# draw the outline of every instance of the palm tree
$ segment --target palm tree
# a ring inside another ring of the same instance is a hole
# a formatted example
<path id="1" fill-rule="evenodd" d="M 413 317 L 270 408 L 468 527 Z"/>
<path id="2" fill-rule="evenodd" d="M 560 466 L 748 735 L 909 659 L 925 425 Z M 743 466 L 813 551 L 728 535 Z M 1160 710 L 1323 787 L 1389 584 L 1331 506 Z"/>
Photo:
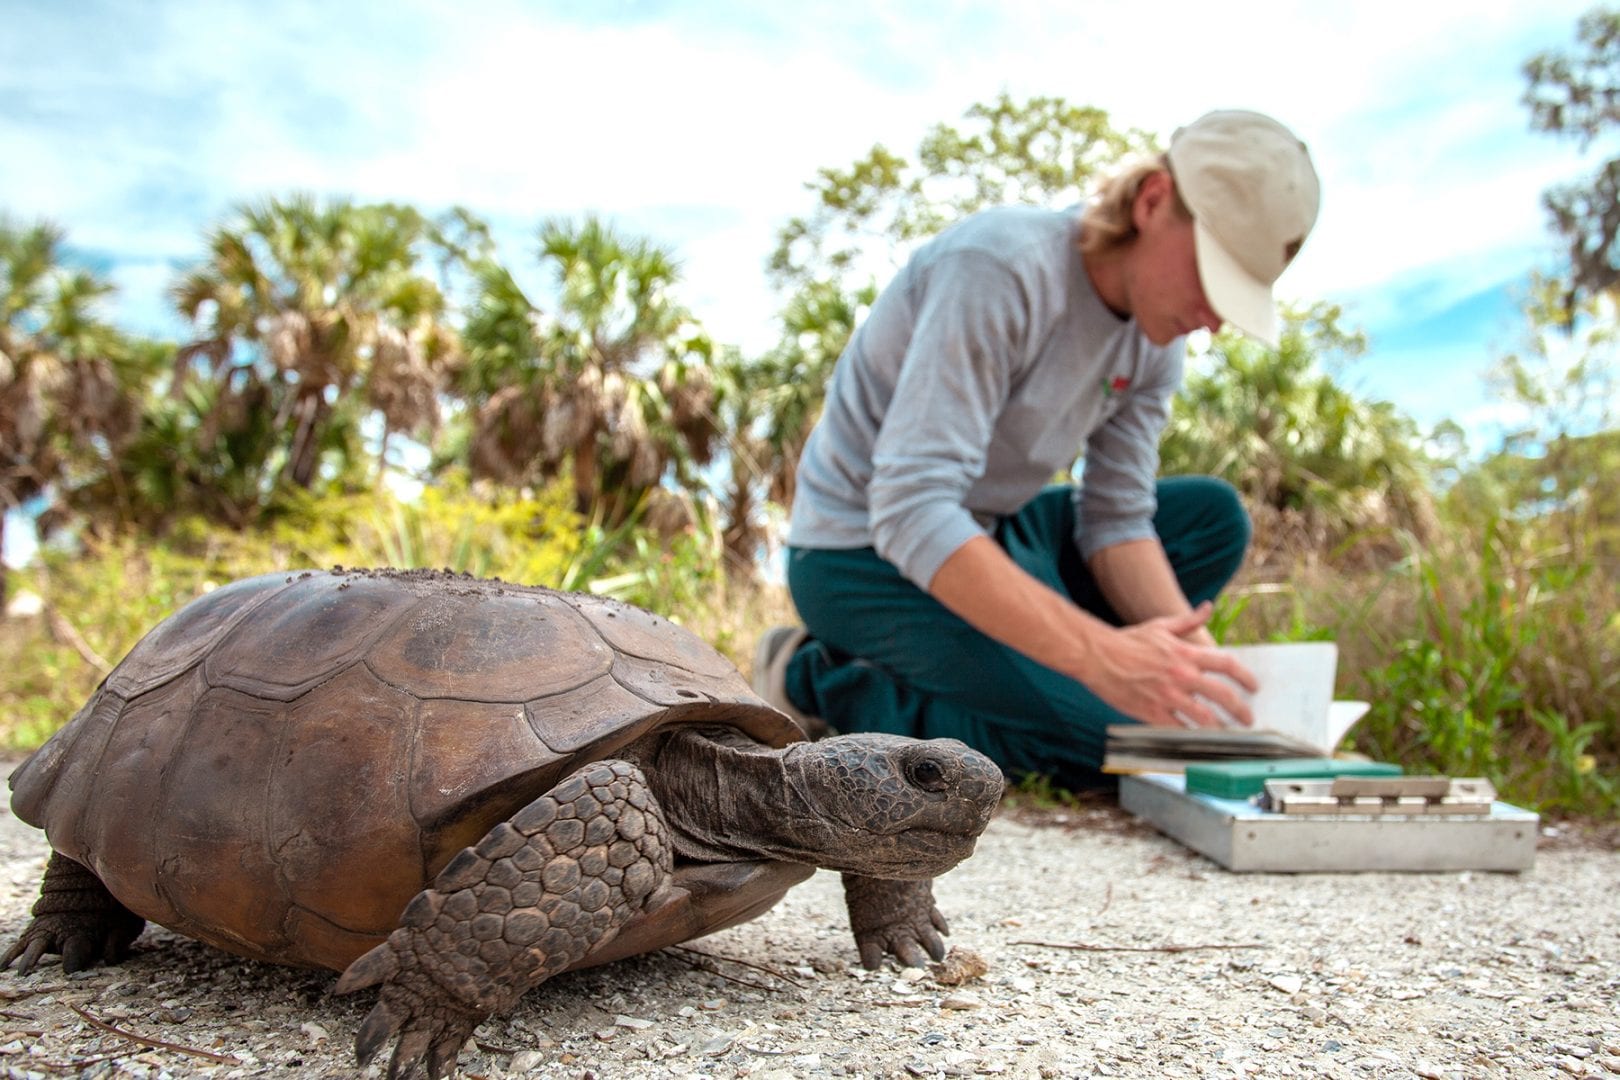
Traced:
<path id="1" fill-rule="evenodd" d="M 474 411 L 468 460 L 473 473 L 508 483 L 525 483 L 570 471 L 577 508 L 583 515 L 601 511 L 610 522 L 623 520 L 672 467 L 681 482 L 698 483 L 691 470 L 709 460 L 717 434 L 712 418 L 711 344 L 672 294 L 680 273 L 671 253 L 648 240 L 624 237 L 605 222 L 589 215 L 582 222 L 548 219 L 539 230 L 541 264 L 550 271 L 556 313 L 546 315 L 506 269 L 488 261 L 477 270 L 477 297 L 464 330 L 467 357 L 458 386 Z"/>
<path id="2" fill-rule="evenodd" d="M 389 437 L 395 432 L 428 433 L 439 423 L 438 394 L 457 355 L 457 342 L 445 325 L 446 297 L 421 265 L 435 236 L 431 224 L 412 208 L 390 204 L 358 205 L 342 199 L 321 204 L 306 195 L 241 207 L 233 221 L 209 234 L 207 259 L 177 282 L 172 292 L 179 311 L 197 327 L 198 336 L 180 351 L 173 390 L 179 396 L 194 377 L 209 382 L 208 413 L 196 427 L 202 457 L 215 452 L 214 441 L 240 430 L 254 410 L 270 410 L 274 462 L 259 498 L 269 498 L 276 487 L 310 488 L 324 467 L 350 466 L 359 442 L 352 428 L 373 416 L 381 422 L 377 475 L 385 469 Z"/>
<path id="3" fill-rule="evenodd" d="M 115 469 L 77 494 L 82 505 L 91 510 L 121 502 L 120 519 L 147 533 L 163 533 L 177 519 L 194 516 L 239 530 L 251 527 L 287 493 L 277 484 L 284 465 L 286 435 L 274 381 L 250 367 L 231 368 L 226 378 L 218 380 L 192 377 L 175 393 L 155 395 L 145 405 L 139 429 L 120 454 Z M 342 468 L 330 477 L 334 486 L 351 489 L 365 485 L 369 476 L 361 434 L 361 408 L 354 399 L 338 399 L 324 429 L 318 454 L 328 462 L 327 468 Z"/>
<path id="4" fill-rule="evenodd" d="M 140 399 L 162 353 L 127 339 L 99 317 L 97 309 L 113 288 L 91 272 L 63 267 L 63 231 L 45 222 L 24 227 L 0 216 L 0 514 L 40 495 L 86 478 L 113 459 L 136 429 Z M 0 563 L 0 613 L 5 599 L 4 566 Z M 0 544 L 5 525 L 0 517 Z"/>

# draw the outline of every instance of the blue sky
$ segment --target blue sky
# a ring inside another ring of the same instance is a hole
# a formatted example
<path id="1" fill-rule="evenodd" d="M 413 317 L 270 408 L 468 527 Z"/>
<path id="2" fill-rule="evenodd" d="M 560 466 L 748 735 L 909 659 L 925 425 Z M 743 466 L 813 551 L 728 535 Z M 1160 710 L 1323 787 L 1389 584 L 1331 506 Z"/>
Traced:
<path id="1" fill-rule="evenodd" d="M 65 226 L 72 249 L 121 285 L 115 316 L 131 329 L 179 335 L 162 295 L 177 268 L 200 254 L 203 231 L 243 200 L 295 190 L 412 202 L 429 211 L 460 203 L 495 222 L 507 263 L 531 261 L 533 228 L 543 216 L 596 211 L 674 248 L 685 266 L 685 300 L 718 338 L 756 350 L 772 343 L 775 302 L 761 270 L 777 227 L 809 206 L 803 185 L 819 167 L 846 165 L 877 141 L 907 153 L 926 129 L 1000 93 L 1055 95 L 1108 109 L 1115 122 L 1161 133 L 1213 107 L 1253 107 L 1280 117 L 1311 144 L 1324 185 L 1320 225 L 1278 291 L 1299 299 L 1339 301 L 1371 340 L 1371 352 L 1345 375 L 1361 392 L 1390 399 L 1426 426 L 1447 416 L 1487 435 L 1497 414 L 1481 378 L 1492 359 L 1519 343 L 1518 298 L 1528 271 L 1555 257 L 1538 198 L 1547 186 L 1596 168 L 1571 145 L 1528 131 L 1520 65 L 1537 49 L 1570 46 L 1584 2 L 1473 0 L 1254 3 L 973 0 L 723 2 L 457 3 L 416 0 L 364 3 L 0 0 L 0 210 Z"/>

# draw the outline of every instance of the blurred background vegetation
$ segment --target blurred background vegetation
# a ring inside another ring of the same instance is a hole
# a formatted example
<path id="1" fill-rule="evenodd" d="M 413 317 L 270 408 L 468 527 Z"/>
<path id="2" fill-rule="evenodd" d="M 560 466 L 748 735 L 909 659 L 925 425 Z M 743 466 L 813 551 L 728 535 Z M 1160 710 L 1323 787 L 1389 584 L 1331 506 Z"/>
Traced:
<path id="1" fill-rule="evenodd" d="M 713 341 L 681 299 L 680 267 L 672 251 L 599 218 L 538 221 L 523 266 L 548 282 L 544 294 L 528 295 L 472 210 L 440 214 L 296 194 L 241 208 L 202 236 L 198 261 L 172 283 L 171 300 L 190 331 L 181 341 L 136 340 L 104 319 L 108 283 L 70 260 L 59 225 L 0 216 L 0 507 L 39 532 L 38 556 L 0 582 L 0 746 L 29 749 L 66 721 L 127 649 L 160 618 L 211 587 L 250 573 L 331 565 L 429 567 L 619 596 L 682 620 L 743 665 L 758 633 L 793 614 L 772 568 L 799 458 L 833 364 L 867 304 L 913 245 L 970 211 L 1004 202 L 1072 205 L 1099 172 L 1156 144 L 1148 132 L 1115 130 L 1106 113 L 1054 98 L 998 99 L 924 133 L 909 157 L 884 147 L 811 178 L 807 210 L 783 224 L 767 270 L 781 297 L 780 344 L 753 357 Z M 1163 472 L 1222 475 L 1241 489 L 1257 526 L 1249 565 L 1216 616 L 1224 641 L 1333 638 L 1341 645 L 1339 695 L 1373 702 L 1350 747 L 1421 771 L 1490 776 L 1511 800 L 1555 813 L 1620 816 L 1620 507 L 1615 334 L 1620 325 L 1620 160 L 1608 160 L 1588 183 L 1546 193 L 1551 227 L 1569 254 L 1526 294 L 1523 348 L 1497 360 L 1492 383 L 1527 421 L 1498 447 L 1472 447 L 1454 424 L 1426 433 L 1387 403 L 1359 398 L 1344 381 L 1367 342 L 1326 302 L 1290 309 L 1277 350 L 1223 332 L 1196 353 L 1163 444 Z M 1611 138 L 1620 119 L 1620 15 L 1598 9 L 1581 21 L 1573 49 L 1528 61 L 1526 103 L 1536 128 L 1590 145 Z"/>

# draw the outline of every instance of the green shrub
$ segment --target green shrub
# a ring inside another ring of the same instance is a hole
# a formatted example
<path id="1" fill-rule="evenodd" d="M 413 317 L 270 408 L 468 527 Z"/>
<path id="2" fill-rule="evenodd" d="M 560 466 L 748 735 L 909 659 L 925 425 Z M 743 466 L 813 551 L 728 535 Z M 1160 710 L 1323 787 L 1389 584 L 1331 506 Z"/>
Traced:
<path id="1" fill-rule="evenodd" d="M 1406 557 L 1387 569 L 1338 570 L 1320 565 L 1301 567 L 1284 582 L 1242 584 L 1221 607 L 1226 641 L 1333 639 L 1340 643 L 1339 696 L 1369 701 L 1373 708 L 1349 735 L 1348 748 L 1402 764 L 1408 771 L 1489 777 L 1509 801 L 1556 813 L 1613 815 L 1620 811 L 1620 738 L 1616 703 L 1620 679 L 1620 577 L 1613 566 L 1570 560 L 1568 549 L 1531 523 L 1498 520 L 1454 530 L 1427 546 L 1408 541 Z"/>

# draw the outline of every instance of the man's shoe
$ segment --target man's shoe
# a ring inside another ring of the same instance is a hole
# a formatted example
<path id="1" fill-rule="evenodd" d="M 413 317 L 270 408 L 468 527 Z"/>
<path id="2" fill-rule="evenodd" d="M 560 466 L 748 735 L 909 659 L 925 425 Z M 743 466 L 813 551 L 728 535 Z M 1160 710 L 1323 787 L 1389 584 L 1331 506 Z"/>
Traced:
<path id="1" fill-rule="evenodd" d="M 828 733 L 828 724 L 821 718 L 809 715 L 796 708 L 786 694 L 785 681 L 787 665 L 799 647 L 808 637 L 807 629 L 799 626 L 776 626 L 767 630 L 759 640 L 753 660 L 751 684 L 755 692 L 769 704 L 792 719 L 812 741 Z"/>

